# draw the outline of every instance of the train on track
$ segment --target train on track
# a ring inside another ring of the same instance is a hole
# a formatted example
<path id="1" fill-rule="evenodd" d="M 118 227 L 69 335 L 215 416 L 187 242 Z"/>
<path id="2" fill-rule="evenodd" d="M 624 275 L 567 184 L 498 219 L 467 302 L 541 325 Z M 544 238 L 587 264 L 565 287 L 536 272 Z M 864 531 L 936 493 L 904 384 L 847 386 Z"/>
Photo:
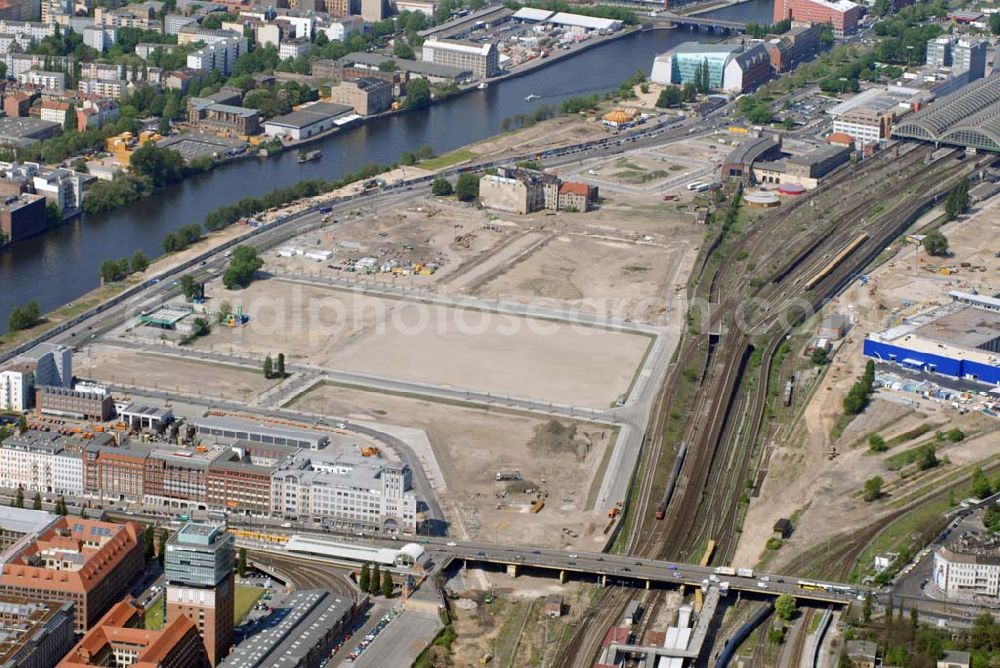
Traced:
<path id="1" fill-rule="evenodd" d="M 841 263 L 861 246 L 869 237 L 869 233 L 861 233 L 836 255 L 818 272 L 811 277 L 804 285 L 804 290 L 809 290 L 815 287 L 824 279 L 830 275 Z"/>
<path id="2" fill-rule="evenodd" d="M 796 585 L 801 589 L 809 591 L 820 591 L 854 597 L 860 599 L 864 598 L 863 594 L 857 590 L 847 586 L 841 585 L 835 585 L 813 581 L 799 580 Z"/>
<path id="3" fill-rule="evenodd" d="M 660 520 L 664 519 L 667 507 L 671 499 L 676 486 L 683 463 L 687 453 L 688 446 L 687 442 L 682 442 L 677 454 L 673 468 L 665 489 L 664 494 L 657 507 L 655 514 L 655 519 Z"/>

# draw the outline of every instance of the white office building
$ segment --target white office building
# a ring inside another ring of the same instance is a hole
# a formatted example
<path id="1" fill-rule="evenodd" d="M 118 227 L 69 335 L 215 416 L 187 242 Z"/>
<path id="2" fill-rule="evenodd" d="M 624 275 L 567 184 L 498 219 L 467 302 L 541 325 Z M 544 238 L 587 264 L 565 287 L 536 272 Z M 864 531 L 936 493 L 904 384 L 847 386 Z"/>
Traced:
<path id="1" fill-rule="evenodd" d="M 0 371 L 0 410 L 6 411 L 21 412 L 27 410 L 32 404 L 31 392 L 33 384 L 34 366 L 27 363 L 21 363 Z"/>
<path id="2" fill-rule="evenodd" d="M 36 385 L 46 385 L 71 388 L 73 379 L 72 360 L 72 349 L 66 345 L 47 343 L 42 343 L 37 345 L 17 358 L 19 360 L 29 361 L 35 364 L 34 380 Z"/>
<path id="3" fill-rule="evenodd" d="M 350 35 L 356 33 L 363 34 L 366 24 L 364 20 L 358 16 L 344 17 L 330 23 L 324 30 L 328 39 L 343 41 L 347 39 Z"/>
<path id="4" fill-rule="evenodd" d="M 286 518 L 309 519 L 327 526 L 393 533 L 398 531 L 413 532 L 416 528 L 416 497 L 411 488 L 411 472 L 406 465 L 344 454 L 334 455 L 311 451 L 301 453 L 277 469 L 271 476 L 272 513 Z"/>

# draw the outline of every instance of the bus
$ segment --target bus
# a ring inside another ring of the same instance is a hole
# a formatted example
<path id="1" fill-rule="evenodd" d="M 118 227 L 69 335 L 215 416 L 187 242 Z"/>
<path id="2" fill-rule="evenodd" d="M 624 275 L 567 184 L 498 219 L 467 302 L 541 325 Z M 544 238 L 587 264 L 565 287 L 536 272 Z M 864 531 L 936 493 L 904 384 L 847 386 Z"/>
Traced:
<path id="1" fill-rule="evenodd" d="M 688 191 L 692 191 L 697 189 L 698 188 L 703 185 L 701 182 L 696 181 L 688 184 L 687 184 L 686 188 Z"/>

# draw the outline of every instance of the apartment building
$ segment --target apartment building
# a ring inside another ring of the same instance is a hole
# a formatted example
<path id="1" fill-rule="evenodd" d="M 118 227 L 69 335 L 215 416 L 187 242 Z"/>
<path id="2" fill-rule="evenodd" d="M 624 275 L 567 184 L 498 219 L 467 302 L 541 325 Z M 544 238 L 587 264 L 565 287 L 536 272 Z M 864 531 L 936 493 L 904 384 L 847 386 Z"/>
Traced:
<path id="1" fill-rule="evenodd" d="M 861 15 L 861 9 L 859 5 L 849 0 L 776 0 L 773 12 L 773 21 L 777 22 L 787 19 L 812 22 L 819 24 L 829 23 L 832 27 L 834 34 L 840 36 L 850 34 L 856 31 Z"/>
<path id="2" fill-rule="evenodd" d="M 39 70 L 29 70 L 17 76 L 19 82 L 23 85 L 39 86 L 44 89 L 54 91 L 61 92 L 65 90 L 65 73 Z"/>
<path id="3" fill-rule="evenodd" d="M 204 508 L 208 494 L 209 467 L 217 460 L 228 457 L 228 451 L 222 448 L 199 446 L 195 448 L 166 445 L 154 445 L 146 459 L 143 500 L 145 504 L 164 505 L 184 508 L 193 507 Z"/>
<path id="4" fill-rule="evenodd" d="M 145 629 L 143 610 L 129 600 L 118 602 L 62 659 L 55 668 L 75 668 L 89 666 L 129 666 L 165 668 L 201 668 L 207 664 L 204 646 L 194 623 L 188 618 L 181 616 L 166 622 L 160 630 Z"/>
<path id="5" fill-rule="evenodd" d="M 78 91 L 85 94 L 95 95 L 113 100 L 118 100 L 128 91 L 128 82 L 122 79 L 81 79 L 78 83 Z"/>
<path id="6" fill-rule="evenodd" d="M 192 128 L 228 137 L 235 137 L 255 135 L 261 132 L 260 118 L 258 110 L 230 104 L 219 103 L 210 98 L 188 98 L 188 122 Z"/>
<path id="7" fill-rule="evenodd" d="M 28 361 L 16 362 L 0 372 L 0 410 L 16 412 L 21 412 L 29 409 L 31 400 L 35 365 Z"/>
<path id="8" fill-rule="evenodd" d="M 57 433 L 32 431 L 6 438 L 0 449 L 0 487 L 8 489 L 22 489 L 26 492 L 35 492 L 48 493 L 52 491 L 53 469 L 53 459 L 56 453 L 61 451 L 62 447 L 59 442 L 62 437 Z"/>
<path id="9" fill-rule="evenodd" d="M 59 168 L 43 171 L 39 168 L 31 174 L 33 191 L 37 194 L 44 196 L 47 202 L 57 205 L 65 218 L 72 216 L 82 212 L 84 200 L 84 191 L 85 179 L 83 175 L 71 169 Z M 59 387 L 67 388 L 66 381 L 72 379 L 71 371 L 69 377 L 65 377 L 65 373 L 60 373 L 59 377 L 62 382 Z M 37 383 L 42 386 L 47 383 Z"/>
<path id="10" fill-rule="evenodd" d="M 144 557 L 139 525 L 133 523 L 117 524 L 73 517 L 64 516 L 58 518 L 38 534 L 21 542 L 9 551 L 0 576 L 0 594 L 43 601 L 70 601 L 74 604 L 76 632 L 86 632 L 127 592 L 131 584 L 143 569 Z"/>
<path id="11" fill-rule="evenodd" d="M 330 526 L 394 533 L 399 531 L 412 532 L 416 529 L 416 497 L 411 488 L 411 472 L 406 465 L 375 460 L 353 455 L 316 452 L 303 452 L 285 463 L 274 472 L 271 479 L 272 513 L 283 517 L 309 519 Z"/>
<path id="12" fill-rule="evenodd" d="M 271 476 L 280 464 L 301 450 L 297 448 L 237 441 L 231 448 L 226 456 L 216 459 L 208 466 L 207 507 L 214 510 L 223 510 L 238 514 L 256 516 L 269 516 L 271 511 Z"/>
<path id="13" fill-rule="evenodd" d="M 187 67 L 194 70 L 203 71 L 218 71 L 226 76 L 231 75 L 233 67 L 238 57 L 247 51 L 247 41 L 244 37 L 217 41 L 187 55 Z"/>
<path id="14" fill-rule="evenodd" d="M 449 40 L 445 41 L 431 38 L 422 43 L 422 59 L 427 62 L 450 67 L 471 70 L 477 78 L 487 78 L 496 76 L 500 73 L 499 64 L 499 53 L 494 43 L 478 44 L 456 40 Z"/>
<path id="15" fill-rule="evenodd" d="M 74 438 L 65 438 L 61 443 L 62 449 L 54 454 L 52 464 L 52 494 L 67 497 L 81 497 L 85 494 L 83 464 L 83 454 L 86 444 L 82 439 Z"/>

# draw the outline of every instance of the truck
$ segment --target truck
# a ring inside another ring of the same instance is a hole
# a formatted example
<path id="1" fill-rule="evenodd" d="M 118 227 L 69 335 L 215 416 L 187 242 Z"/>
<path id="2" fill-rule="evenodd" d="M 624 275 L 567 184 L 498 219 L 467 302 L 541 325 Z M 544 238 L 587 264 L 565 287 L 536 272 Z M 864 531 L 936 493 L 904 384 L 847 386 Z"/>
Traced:
<path id="1" fill-rule="evenodd" d="M 754 573 L 753 569 L 749 568 L 739 568 L 736 573 L 739 577 L 750 578 L 754 578 Z"/>
<path id="2" fill-rule="evenodd" d="M 720 575 L 731 576 L 735 576 L 737 573 L 735 568 L 731 567 L 724 566 L 720 566 L 715 568 L 715 574 Z"/>
<path id="3" fill-rule="evenodd" d="M 724 596 L 728 595 L 730 586 L 730 584 L 727 580 L 719 583 L 719 590 L 721 595 Z"/>

